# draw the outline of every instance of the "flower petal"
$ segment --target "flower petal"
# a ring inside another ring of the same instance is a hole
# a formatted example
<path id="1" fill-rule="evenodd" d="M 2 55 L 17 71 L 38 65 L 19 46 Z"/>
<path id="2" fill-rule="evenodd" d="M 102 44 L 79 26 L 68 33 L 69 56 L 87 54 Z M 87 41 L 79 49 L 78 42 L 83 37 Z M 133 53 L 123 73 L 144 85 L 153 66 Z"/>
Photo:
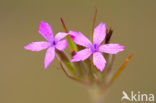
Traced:
<path id="1" fill-rule="evenodd" d="M 80 32 L 70 31 L 69 34 L 76 44 L 86 47 L 89 47 L 91 44 L 92 46 L 92 44 L 89 39 Z"/>
<path id="2" fill-rule="evenodd" d="M 105 67 L 106 61 L 102 54 L 100 52 L 97 52 L 93 53 L 93 63 L 96 67 L 98 70 L 103 71 Z"/>
<path id="3" fill-rule="evenodd" d="M 67 46 L 68 44 L 66 39 L 64 40 L 62 40 L 58 42 L 57 41 L 56 48 L 60 51 L 64 50 Z"/>
<path id="4" fill-rule="evenodd" d="M 67 33 L 60 32 L 56 34 L 55 39 L 57 41 L 59 41 L 68 35 Z"/>
<path id="5" fill-rule="evenodd" d="M 96 44 L 100 45 L 104 39 L 106 35 L 106 28 L 104 23 L 100 23 L 94 30 L 93 37 L 93 43 Z"/>
<path id="6" fill-rule="evenodd" d="M 75 62 L 82 61 L 86 60 L 92 53 L 90 49 L 84 49 L 76 53 L 76 55 L 74 55 L 72 60 L 71 61 L 71 62 Z"/>
<path id="7" fill-rule="evenodd" d="M 46 40 L 51 41 L 53 38 L 53 33 L 49 24 L 44 22 L 45 21 L 41 21 L 39 28 L 39 32 Z"/>
<path id="8" fill-rule="evenodd" d="M 111 54 L 115 54 L 119 52 L 124 50 L 124 46 L 122 46 L 118 44 L 105 44 L 99 47 L 99 51 Z"/>
<path id="9" fill-rule="evenodd" d="M 44 64 L 45 70 L 49 65 L 54 59 L 55 57 L 55 48 L 53 47 L 52 47 L 48 48 L 48 49 L 45 56 Z"/>
<path id="10" fill-rule="evenodd" d="M 24 47 L 26 50 L 36 51 L 40 51 L 45 49 L 48 48 L 49 44 L 49 42 L 39 41 L 41 42 L 33 42 Z"/>

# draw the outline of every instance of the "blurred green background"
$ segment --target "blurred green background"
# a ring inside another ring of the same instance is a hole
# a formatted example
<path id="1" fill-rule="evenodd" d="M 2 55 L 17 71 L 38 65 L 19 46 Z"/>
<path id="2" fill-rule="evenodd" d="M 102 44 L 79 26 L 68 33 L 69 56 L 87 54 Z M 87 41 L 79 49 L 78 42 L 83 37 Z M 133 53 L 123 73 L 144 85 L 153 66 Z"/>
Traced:
<path id="1" fill-rule="evenodd" d="M 128 92 L 132 91 L 136 92 L 139 91 L 142 93 L 152 93 L 156 95 L 156 70 L 155 66 L 156 56 L 156 19 L 156 0 L 35 0 L 0 0 L 0 103 L 90 103 L 90 98 L 84 87 L 73 81 L 67 78 L 59 67 L 56 58 L 46 71 L 43 65 L 45 51 L 37 52 L 33 52 L 24 50 L 24 46 L 33 41 L 42 41 L 45 39 L 39 35 L 38 30 L 40 21 L 43 20 L 51 25 L 54 33 L 64 31 L 59 20 L 62 16 L 68 28 L 76 31 L 80 31 L 88 36 L 90 32 L 92 19 L 94 12 L 94 6 L 98 7 L 98 12 L 96 25 L 101 22 L 105 22 L 108 27 L 112 27 L 114 31 L 111 42 L 121 44 L 126 47 L 124 52 L 117 54 L 114 66 L 114 71 L 118 69 L 128 55 L 133 52 L 136 53 L 124 71 L 111 87 L 105 100 L 106 103 L 121 103 L 122 91 L 124 90 Z"/>

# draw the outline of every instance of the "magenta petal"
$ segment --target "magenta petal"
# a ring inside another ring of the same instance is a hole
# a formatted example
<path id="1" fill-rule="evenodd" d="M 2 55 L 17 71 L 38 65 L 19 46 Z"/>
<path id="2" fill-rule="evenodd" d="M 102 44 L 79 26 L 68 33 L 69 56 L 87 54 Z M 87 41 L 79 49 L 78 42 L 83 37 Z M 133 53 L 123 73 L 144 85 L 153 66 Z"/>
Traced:
<path id="1" fill-rule="evenodd" d="M 55 57 L 55 48 L 53 47 L 52 47 L 48 48 L 48 49 L 45 56 L 44 64 L 45 70 L 49 65 L 54 59 Z"/>
<path id="2" fill-rule="evenodd" d="M 106 28 L 104 23 L 100 23 L 94 30 L 93 37 L 93 43 L 96 44 L 100 45 L 100 44 L 104 39 L 106 35 Z"/>
<path id="3" fill-rule="evenodd" d="M 76 53 L 76 55 L 74 55 L 72 60 L 70 61 L 72 62 L 83 61 L 87 59 L 92 53 L 90 49 L 84 49 Z"/>
<path id="4" fill-rule="evenodd" d="M 64 50 L 67 46 L 68 44 L 66 39 L 64 40 L 62 40 L 58 42 L 57 41 L 56 48 L 60 51 Z"/>
<path id="5" fill-rule="evenodd" d="M 96 67 L 98 70 L 103 71 L 105 67 L 106 61 L 102 54 L 100 52 L 97 52 L 93 53 L 93 63 Z"/>
<path id="6" fill-rule="evenodd" d="M 47 40 L 50 41 L 53 39 L 53 33 L 49 24 L 44 22 L 45 21 L 41 21 L 39 29 L 39 33 Z"/>
<path id="7" fill-rule="evenodd" d="M 124 50 L 124 46 L 122 46 L 118 44 L 105 44 L 99 47 L 99 51 L 111 54 L 115 54 L 119 52 Z"/>
<path id="8" fill-rule="evenodd" d="M 42 41 L 40 42 L 33 42 L 24 47 L 26 50 L 36 51 L 40 51 L 45 49 L 48 48 L 49 44 L 50 43 Z"/>
<path id="9" fill-rule="evenodd" d="M 67 33 L 60 32 L 56 34 L 55 39 L 57 41 L 58 41 L 62 39 L 68 35 Z"/>
<path id="10" fill-rule="evenodd" d="M 78 32 L 70 31 L 69 34 L 72 38 L 76 44 L 86 47 L 89 47 L 91 44 L 92 46 L 92 44 L 89 39 L 80 32 Z"/>

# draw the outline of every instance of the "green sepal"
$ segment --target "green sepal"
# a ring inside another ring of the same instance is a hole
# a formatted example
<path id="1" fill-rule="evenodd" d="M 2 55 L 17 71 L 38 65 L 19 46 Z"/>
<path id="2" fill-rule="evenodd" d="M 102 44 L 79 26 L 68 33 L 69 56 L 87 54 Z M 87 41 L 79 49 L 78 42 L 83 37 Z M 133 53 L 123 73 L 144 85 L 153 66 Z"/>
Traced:
<path id="1" fill-rule="evenodd" d="M 71 50 L 72 51 L 78 52 L 76 51 L 78 51 L 77 47 L 74 43 L 69 35 L 66 36 L 66 37 L 68 44 L 68 45 Z"/>
<path id="2" fill-rule="evenodd" d="M 61 61 L 64 67 L 69 74 L 76 75 L 76 73 L 75 69 L 73 65 L 68 58 L 64 52 L 56 51 L 59 61 Z"/>

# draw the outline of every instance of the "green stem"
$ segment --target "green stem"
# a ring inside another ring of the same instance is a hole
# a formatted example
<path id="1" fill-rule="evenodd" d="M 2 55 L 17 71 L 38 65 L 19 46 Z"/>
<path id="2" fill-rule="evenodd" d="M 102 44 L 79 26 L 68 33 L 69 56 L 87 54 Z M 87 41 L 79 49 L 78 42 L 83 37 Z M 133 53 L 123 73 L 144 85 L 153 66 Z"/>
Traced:
<path id="1" fill-rule="evenodd" d="M 91 88 L 90 87 L 89 91 L 91 98 L 92 103 L 104 103 L 105 97 L 105 90 L 104 92 L 103 88 L 95 87 Z"/>

